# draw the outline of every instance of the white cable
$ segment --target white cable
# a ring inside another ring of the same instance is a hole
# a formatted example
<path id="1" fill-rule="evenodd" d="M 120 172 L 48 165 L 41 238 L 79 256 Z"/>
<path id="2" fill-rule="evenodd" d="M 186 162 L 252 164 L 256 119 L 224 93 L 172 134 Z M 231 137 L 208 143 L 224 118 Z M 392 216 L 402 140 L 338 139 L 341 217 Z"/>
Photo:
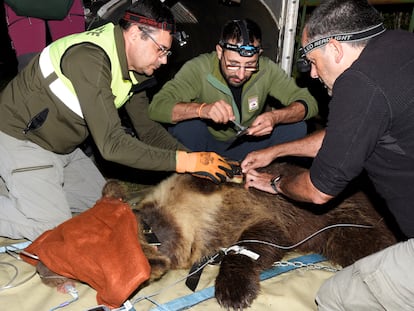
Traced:
<path id="1" fill-rule="evenodd" d="M 304 243 L 318 234 L 326 230 L 337 227 L 353 227 L 366 228 L 370 228 L 374 227 L 370 225 L 350 224 L 333 224 L 335 225 L 330 225 L 323 228 L 315 232 L 309 236 L 302 240 L 297 243 L 290 246 L 283 246 L 275 244 L 270 242 L 258 240 L 243 240 L 239 241 L 233 245 L 239 245 L 239 243 L 256 243 L 263 244 L 275 247 L 276 248 L 287 250 L 292 249 Z"/>
<path id="2" fill-rule="evenodd" d="M 288 250 L 296 247 L 312 238 L 318 234 L 326 230 L 337 227 L 350 227 L 369 228 L 373 227 L 369 225 L 353 224 L 348 224 L 336 224 L 327 226 L 315 232 L 301 241 L 293 245 L 289 246 L 283 246 L 279 245 L 269 242 L 257 240 L 243 240 L 239 241 L 233 245 L 225 249 L 224 254 L 228 253 L 225 251 L 231 250 L 232 247 L 237 246 L 241 243 L 258 243 L 267 245 L 282 249 Z M 155 301 L 150 298 L 153 297 L 178 284 L 199 271 L 212 262 L 214 262 L 216 258 L 221 254 L 217 253 L 206 262 L 197 269 L 183 278 L 182 278 L 171 284 L 151 294 L 143 296 L 138 297 L 132 301 L 132 306 L 139 302 L 145 299 L 159 307 L 161 306 Z"/>
<path id="3" fill-rule="evenodd" d="M 0 291 L 2 291 L 6 289 L 14 288 L 28 281 L 36 275 L 36 271 L 35 271 L 30 275 L 28 277 L 21 281 L 16 284 L 12 284 L 17 278 L 19 271 L 17 267 L 13 264 L 6 262 L 0 262 L 0 264 L 7 265 L 13 267 L 13 268 L 15 272 L 13 276 L 10 281 L 6 283 L 7 284 L 0 287 Z"/>
<path id="4" fill-rule="evenodd" d="M 69 284 L 67 284 L 63 287 L 65 287 L 66 293 L 70 294 L 72 297 L 72 299 L 64 302 L 56 306 L 49 310 L 52 311 L 53 311 L 67 306 L 75 301 L 76 301 L 79 299 L 79 295 L 77 289 L 73 286 Z"/>
<path id="5" fill-rule="evenodd" d="M 14 265 L 10 263 L 6 262 L 0 262 L 0 265 L 4 265 L 11 266 L 14 270 L 14 274 L 8 282 L 4 285 L 0 287 L 0 291 L 10 288 L 10 284 L 17 278 L 18 274 L 18 268 Z"/>

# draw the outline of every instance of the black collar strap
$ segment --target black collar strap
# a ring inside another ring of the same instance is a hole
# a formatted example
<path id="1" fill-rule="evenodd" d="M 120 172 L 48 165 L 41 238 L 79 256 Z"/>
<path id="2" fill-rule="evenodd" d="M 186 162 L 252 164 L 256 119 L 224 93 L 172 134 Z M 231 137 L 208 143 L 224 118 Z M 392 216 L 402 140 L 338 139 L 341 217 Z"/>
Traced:
<path id="1" fill-rule="evenodd" d="M 147 224 L 143 219 L 141 219 L 142 231 L 143 234 L 146 239 L 147 243 L 154 246 L 160 246 L 161 244 L 156 235 L 152 230 L 152 227 Z"/>
<path id="2" fill-rule="evenodd" d="M 320 38 L 311 42 L 304 47 L 303 48 L 303 52 L 305 55 L 314 49 L 321 47 L 325 45 L 332 39 L 342 42 L 354 42 L 371 38 L 376 36 L 382 33 L 386 30 L 382 23 L 375 26 L 359 31 L 350 33 L 342 34 L 331 35 L 326 37 Z"/>
<path id="3" fill-rule="evenodd" d="M 175 24 L 171 24 L 166 22 L 157 22 L 156 20 L 136 14 L 132 12 L 128 11 L 126 11 L 124 17 L 122 18 L 129 22 L 133 22 L 142 24 L 158 28 L 158 29 L 170 31 L 171 35 L 175 33 Z"/>

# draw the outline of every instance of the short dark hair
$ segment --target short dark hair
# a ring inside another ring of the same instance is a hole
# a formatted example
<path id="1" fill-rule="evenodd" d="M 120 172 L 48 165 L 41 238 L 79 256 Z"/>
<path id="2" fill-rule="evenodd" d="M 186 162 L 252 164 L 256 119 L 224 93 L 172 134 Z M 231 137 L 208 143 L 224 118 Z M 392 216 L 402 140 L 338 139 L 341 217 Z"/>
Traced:
<path id="1" fill-rule="evenodd" d="M 240 28 L 240 22 L 245 23 L 246 28 L 249 41 L 247 44 L 252 44 L 256 40 L 261 44 L 262 35 L 261 34 L 261 30 L 259 26 L 253 21 L 249 19 L 242 20 L 233 20 L 229 21 L 224 25 L 222 29 L 220 41 L 227 42 L 230 40 L 235 40 L 236 43 L 244 44 L 243 39 L 242 31 Z"/>
<path id="2" fill-rule="evenodd" d="M 381 16 L 377 10 L 365 0 L 325 0 L 313 11 L 305 26 L 308 42 L 330 35 L 350 33 L 366 29 L 382 23 L 382 19 Z M 366 45 L 369 39 L 352 43 L 358 45 Z"/>
<path id="3" fill-rule="evenodd" d="M 156 21 L 158 23 L 166 23 L 171 25 L 175 25 L 175 19 L 169 7 L 164 4 L 159 0 L 137 0 L 132 5 L 127 8 L 126 12 L 130 12 Z M 119 20 L 119 24 L 123 29 L 127 29 L 134 23 L 122 18 Z M 144 25 L 143 25 L 146 31 L 150 33 L 154 30 Z"/>

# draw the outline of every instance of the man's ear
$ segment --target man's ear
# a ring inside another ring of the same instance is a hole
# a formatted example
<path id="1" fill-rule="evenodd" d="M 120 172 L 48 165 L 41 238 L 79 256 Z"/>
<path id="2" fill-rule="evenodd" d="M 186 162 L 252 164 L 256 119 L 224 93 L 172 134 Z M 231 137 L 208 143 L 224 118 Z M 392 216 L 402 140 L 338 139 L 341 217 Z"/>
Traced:
<path id="1" fill-rule="evenodd" d="M 218 44 L 216 45 L 216 49 L 217 55 L 219 60 L 221 60 L 222 55 L 223 51 L 223 48 Z"/>
<path id="2" fill-rule="evenodd" d="M 331 50 L 334 54 L 335 60 L 336 63 L 340 63 L 344 55 L 344 53 L 343 48 L 340 42 L 334 39 L 331 39 L 328 44 L 329 45 L 330 45 Z"/>
<path id="3" fill-rule="evenodd" d="M 134 41 L 137 40 L 138 36 L 140 36 L 140 32 L 138 27 L 131 26 L 126 30 L 124 32 L 126 37 L 127 36 L 130 40 Z"/>

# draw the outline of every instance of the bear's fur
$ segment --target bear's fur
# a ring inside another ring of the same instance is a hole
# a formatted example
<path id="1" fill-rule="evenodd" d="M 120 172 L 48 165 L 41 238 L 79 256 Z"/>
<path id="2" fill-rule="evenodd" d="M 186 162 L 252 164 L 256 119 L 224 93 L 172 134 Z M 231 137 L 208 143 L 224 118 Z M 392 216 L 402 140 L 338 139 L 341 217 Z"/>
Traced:
<path id="1" fill-rule="evenodd" d="M 336 198 L 323 206 L 293 202 L 280 195 L 273 195 L 253 189 L 245 190 L 241 184 L 228 183 L 217 185 L 209 181 L 186 174 L 175 174 L 158 184 L 133 208 L 138 224 L 142 228 L 144 222 L 149 225 L 162 244 L 156 248 L 146 242 L 144 234 L 140 232 L 140 239 L 142 248 L 150 263 L 152 271 L 150 280 L 158 279 L 170 269 L 188 269 L 203 258 L 213 255 L 221 249 L 237 244 L 260 255 L 258 259 L 254 260 L 244 255 L 230 252 L 222 258 L 218 275 L 215 284 L 215 295 L 219 304 L 228 309 L 242 309 L 249 306 L 259 293 L 260 288 L 259 275 L 261 271 L 271 267 L 274 262 L 279 260 L 291 249 L 283 249 L 261 243 L 239 242 L 245 240 L 258 240 L 282 246 L 291 246 L 305 239 L 321 229 L 336 224 L 356 224 L 370 226 L 372 228 L 344 227 L 337 227 L 325 230 L 293 249 L 303 253 L 318 253 L 323 255 L 334 263 L 344 266 L 349 265 L 361 258 L 396 243 L 396 238 L 388 228 L 384 220 L 362 192 L 358 192 Z M 118 198 L 124 196 L 124 188 L 116 181 L 109 181 L 103 189 L 103 196 Z M 296 173 L 300 168 L 292 165 L 275 163 L 265 170 L 269 172 L 286 175 Z M 44 268 L 40 263 L 37 269 Z"/>
<path id="2" fill-rule="evenodd" d="M 294 249 L 304 253 L 320 253 L 333 262 L 342 266 L 346 266 L 363 257 L 396 243 L 396 239 L 363 192 L 357 192 L 346 198 L 337 198 L 322 206 L 295 203 L 280 195 L 273 195 L 253 189 L 245 190 L 242 185 L 229 183 L 216 185 L 206 180 L 187 175 L 176 174 L 158 184 L 134 209 L 138 220 L 143 220 L 149 224 L 161 243 L 157 250 L 142 241 L 144 250 L 152 267 L 152 278 L 158 278 L 169 269 L 187 269 L 204 257 L 209 256 L 231 245 L 238 244 L 260 255 L 258 259 L 254 260 L 244 255 L 229 253 L 222 259 L 219 272 L 215 284 L 215 295 L 220 305 L 226 308 L 240 309 L 248 307 L 257 296 L 260 288 L 259 275 L 261 271 L 271 267 L 274 262 L 280 260 L 288 251 L 276 247 L 258 243 L 237 242 L 244 240 L 259 240 L 283 246 L 291 246 L 308 237 L 320 229 L 336 224 L 356 224 L 372 226 L 371 228 L 339 227 L 325 230 Z M 295 172 L 301 168 L 286 164 L 274 164 L 266 170 L 285 175 Z"/>

